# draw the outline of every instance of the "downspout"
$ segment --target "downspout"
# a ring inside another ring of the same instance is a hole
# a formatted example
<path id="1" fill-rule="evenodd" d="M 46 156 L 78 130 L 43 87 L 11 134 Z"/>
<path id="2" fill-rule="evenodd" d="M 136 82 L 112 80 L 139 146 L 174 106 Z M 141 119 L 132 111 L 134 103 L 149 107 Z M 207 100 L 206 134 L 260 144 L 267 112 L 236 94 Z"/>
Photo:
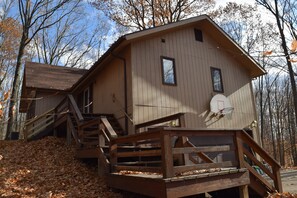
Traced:
<path id="1" fill-rule="evenodd" d="M 129 134 L 128 133 L 128 116 L 127 118 L 128 112 L 128 102 L 127 85 L 127 70 L 126 59 L 122 57 L 112 53 L 112 57 L 113 55 L 114 57 L 119 59 L 123 61 L 124 67 L 124 110 L 127 115 L 125 115 L 125 135 Z"/>

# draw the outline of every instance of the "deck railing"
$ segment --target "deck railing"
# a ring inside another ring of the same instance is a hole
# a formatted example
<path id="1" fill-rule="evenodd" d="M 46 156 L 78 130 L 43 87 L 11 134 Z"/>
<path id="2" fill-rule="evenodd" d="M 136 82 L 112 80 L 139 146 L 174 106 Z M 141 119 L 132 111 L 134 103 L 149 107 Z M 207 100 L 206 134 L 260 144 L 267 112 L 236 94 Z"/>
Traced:
<path id="1" fill-rule="evenodd" d="M 164 178 L 169 178 L 180 175 L 211 168 L 247 168 L 252 176 L 256 177 L 268 191 L 272 192 L 275 190 L 282 191 L 280 176 L 280 165 L 268 155 L 248 134 L 241 130 L 224 130 L 208 129 L 200 130 L 180 128 L 165 128 L 143 133 L 119 138 L 111 140 L 110 149 L 111 172 L 132 171 L 150 172 L 162 174 Z M 227 144 L 210 144 L 206 141 L 199 145 L 191 144 L 189 140 L 196 137 L 200 138 L 209 138 L 209 140 L 224 138 L 229 140 Z M 270 184 L 265 177 L 257 173 L 252 165 L 258 165 L 275 183 Z M 127 150 L 117 149 L 122 145 L 129 145 L 136 145 L 133 150 Z M 262 161 L 268 164 L 271 168 L 266 168 Z"/>
<path id="2" fill-rule="evenodd" d="M 276 161 L 264 150 L 244 131 L 236 131 L 235 136 L 237 147 L 240 166 L 246 167 L 249 171 L 251 176 L 251 185 L 253 189 L 259 193 L 264 195 L 266 192 L 258 188 L 259 182 L 266 187 L 267 191 L 274 192 L 274 191 L 281 192 L 283 191 L 281 182 L 280 171 L 281 167 L 279 163 Z M 255 166 L 261 170 L 262 174 L 255 170 Z M 269 180 L 274 182 L 270 184 Z M 269 179 L 267 181 L 267 176 Z"/>

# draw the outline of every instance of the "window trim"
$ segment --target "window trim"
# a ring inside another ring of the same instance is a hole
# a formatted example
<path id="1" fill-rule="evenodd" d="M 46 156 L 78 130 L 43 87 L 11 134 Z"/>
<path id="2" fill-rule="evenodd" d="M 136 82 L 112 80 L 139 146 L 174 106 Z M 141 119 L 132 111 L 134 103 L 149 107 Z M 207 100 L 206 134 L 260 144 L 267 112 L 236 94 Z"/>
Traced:
<path id="1" fill-rule="evenodd" d="M 212 83 L 213 91 L 216 92 L 220 93 L 224 93 L 224 87 L 223 82 L 221 69 L 219 68 L 214 67 L 210 67 L 211 75 Z M 214 76 L 213 73 L 215 71 L 219 71 L 221 90 L 216 89 L 215 86 Z"/>
<path id="2" fill-rule="evenodd" d="M 194 31 L 195 36 L 195 40 L 199 42 L 203 42 L 203 33 L 201 29 L 199 29 L 195 28 Z"/>
<path id="3" fill-rule="evenodd" d="M 161 65 L 162 77 L 162 81 L 163 85 L 176 86 L 177 86 L 176 72 L 175 65 L 175 59 L 173 58 L 168 57 L 164 56 L 162 56 L 160 57 L 161 61 Z M 165 82 L 164 73 L 164 67 L 163 62 L 164 58 L 166 60 L 172 61 L 173 65 L 173 71 L 174 83 L 171 83 Z"/>

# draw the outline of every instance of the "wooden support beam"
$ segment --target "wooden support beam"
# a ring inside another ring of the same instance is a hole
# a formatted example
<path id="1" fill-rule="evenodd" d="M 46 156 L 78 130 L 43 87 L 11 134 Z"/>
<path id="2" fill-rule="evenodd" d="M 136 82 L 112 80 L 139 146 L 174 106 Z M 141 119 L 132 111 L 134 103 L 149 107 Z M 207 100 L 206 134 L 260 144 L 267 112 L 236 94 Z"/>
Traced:
<path id="1" fill-rule="evenodd" d="M 111 172 L 114 172 L 115 171 L 115 167 L 117 164 L 117 146 L 118 148 L 117 144 L 111 144 L 110 147 L 110 160 Z"/>
<path id="2" fill-rule="evenodd" d="M 249 198 L 248 187 L 248 185 L 244 185 L 239 187 L 240 198 Z"/>
<path id="3" fill-rule="evenodd" d="M 163 134 L 162 138 L 161 139 L 162 158 L 162 167 L 163 177 L 165 178 L 169 178 L 174 176 L 173 163 L 172 145 L 171 144 L 171 136 L 167 134 Z"/>
<path id="4" fill-rule="evenodd" d="M 71 145 L 71 127 L 69 122 L 67 122 L 67 135 L 66 140 L 67 138 L 67 144 L 70 145 Z"/>
<path id="5" fill-rule="evenodd" d="M 281 179 L 280 172 L 280 168 L 276 167 L 272 167 L 274 176 L 275 177 L 274 181 L 274 185 L 276 189 L 279 193 L 282 193 L 283 192 Z"/>
<path id="6" fill-rule="evenodd" d="M 232 161 L 224 161 L 226 162 L 214 163 L 206 163 L 190 165 L 182 166 L 175 166 L 174 168 L 174 172 L 175 174 L 179 174 L 185 172 L 199 170 L 204 169 L 217 168 L 221 168 L 234 167 L 234 165 Z"/>
<path id="7" fill-rule="evenodd" d="M 118 159 L 120 157 L 134 157 L 149 156 L 161 156 L 161 150 L 157 149 L 159 150 L 151 150 L 139 151 L 123 152 L 118 152 L 117 155 Z"/>
<path id="8" fill-rule="evenodd" d="M 104 126 L 106 130 L 104 131 L 108 132 L 108 136 L 111 138 L 116 138 L 118 137 L 116 133 L 110 124 L 106 117 L 101 117 L 101 121 Z"/>
<path id="9" fill-rule="evenodd" d="M 175 148 L 173 150 L 173 154 L 184 154 L 200 152 L 219 152 L 230 151 L 230 146 L 228 145 L 224 145 L 220 146 L 207 146 L 191 147 Z"/>
<path id="10" fill-rule="evenodd" d="M 138 166 L 129 166 L 117 165 L 116 167 L 115 165 L 115 170 L 118 171 L 136 171 L 145 172 L 158 173 L 162 173 L 162 171 L 160 167 L 154 167 Z"/>

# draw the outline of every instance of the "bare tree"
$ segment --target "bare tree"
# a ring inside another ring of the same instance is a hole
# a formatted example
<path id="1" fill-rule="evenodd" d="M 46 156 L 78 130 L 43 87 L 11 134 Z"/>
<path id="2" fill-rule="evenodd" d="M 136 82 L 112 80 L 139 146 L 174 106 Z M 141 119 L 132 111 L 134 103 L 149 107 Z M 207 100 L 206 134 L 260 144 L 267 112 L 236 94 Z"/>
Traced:
<path id="1" fill-rule="evenodd" d="M 295 77 L 295 73 L 293 69 L 292 60 L 292 55 L 289 49 L 287 40 L 286 31 L 289 31 L 294 39 L 297 39 L 295 26 L 297 25 L 297 19 L 295 14 L 297 10 L 297 3 L 293 0 L 257 0 L 255 1 L 265 8 L 274 16 L 277 26 L 281 41 L 281 45 L 285 60 L 286 60 L 287 70 L 289 75 L 293 97 L 294 107 L 295 118 L 294 122 L 297 123 L 297 93 Z M 295 145 L 294 147 L 295 151 L 293 152 L 297 153 Z M 294 165 L 297 165 L 297 161 L 294 161 Z"/>
<path id="2" fill-rule="evenodd" d="M 10 12 L 13 6 L 15 1 L 11 0 L 4 0 L 0 2 L 0 139 L 4 138 L 6 131 L 7 112 L 8 100 L 7 100 L 9 92 L 11 88 L 11 81 L 12 75 L 14 71 L 17 54 L 18 47 L 21 35 L 21 26 L 18 21 L 11 17 Z"/>
<path id="3" fill-rule="evenodd" d="M 18 54 L 15 69 L 10 99 L 9 111 L 8 116 L 9 114 L 8 130 L 6 135 L 6 139 L 8 139 L 12 131 L 14 131 L 13 127 L 13 123 L 14 111 L 17 111 L 17 102 L 19 90 L 21 84 L 22 68 L 22 61 L 24 54 L 26 46 L 30 43 L 37 33 L 42 30 L 50 27 L 55 24 L 69 14 L 75 7 L 80 1 L 80 0 L 73 1 L 69 0 L 18 0 L 18 4 L 19 14 L 21 19 L 22 29 L 22 34 L 19 46 Z M 54 14 L 60 13 L 60 19 L 52 20 Z"/>
<path id="4" fill-rule="evenodd" d="M 118 24 L 125 27 L 129 28 L 133 30 L 143 30 L 152 27 L 154 27 L 174 22 L 193 16 L 204 14 L 211 10 L 215 4 L 214 0 L 151 0 L 122 0 L 124 1 L 111 0 L 107 1 L 93 0 L 92 3 L 96 8 L 104 12 L 107 16 Z"/>
<path id="5" fill-rule="evenodd" d="M 1 0 L 0 5 L 0 21 L 4 20 L 8 18 L 8 15 L 12 7 L 15 2 L 15 0 Z"/>
<path id="6" fill-rule="evenodd" d="M 84 68 L 87 66 L 86 62 L 95 59 L 89 55 L 95 52 L 91 51 L 98 51 L 97 46 L 102 42 L 104 42 L 105 37 L 108 33 L 109 30 L 108 23 L 101 20 L 97 20 L 100 22 L 94 22 L 91 27 L 90 24 L 86 23 L 85 17 L 86 13 L 82 6 L 80 7 L 76 6 L 75 10 L 62 20 L 59 21 L 54 25 L 49 28 L 39 31 L 33 40 L 34 42 L 34 47 L 39 62 L 55 65 L 61 65 L 69 67 L 77 67 Z M 59 18 L 58 14 L 55 18 Z M 98 56 L 94 57 L 98 59 Z"/>

